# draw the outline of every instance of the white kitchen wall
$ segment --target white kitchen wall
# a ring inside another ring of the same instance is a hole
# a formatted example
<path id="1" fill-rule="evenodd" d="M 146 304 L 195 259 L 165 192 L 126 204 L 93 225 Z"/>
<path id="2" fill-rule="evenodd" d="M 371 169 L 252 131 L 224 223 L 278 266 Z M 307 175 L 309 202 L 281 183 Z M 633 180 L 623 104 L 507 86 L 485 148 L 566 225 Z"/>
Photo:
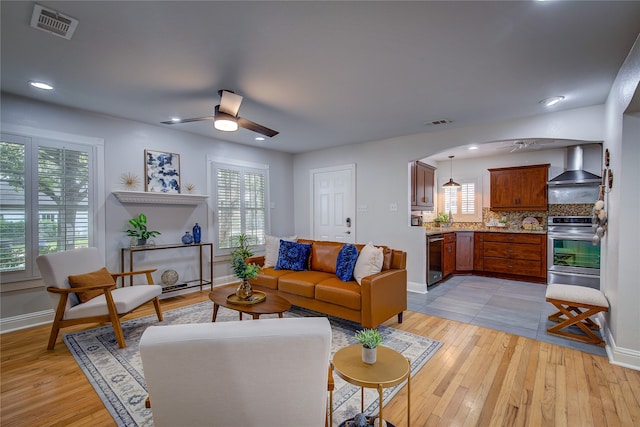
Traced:
<path id="1" fill-rule="evenodd" d="M 453 181 L 462 179 L 480 177 L 482 184 L 482 207 L 490 207 L 490 177 L 489 168 L 497 168 L 528 165 L 545 164 L 550 164 L 548 178 L 550 179 L 562 173 L 566 168 L 566 148 L 548 149 L 525 151 L 511 153 L 505 152 L 491 156 L 475 158 L 453 159 Z M 590 185 L 589 187 L 578 187 L 574 188 L 562 187 L 550 188 L 550 203 L 588 203 L 597 200 L 598 188 Z M 601 167 L 602 147 L 599 143 L 583 144 L 583 169 L 600 176 L 602 172 Z M 444 174 L 445 178 L 449 178 L 451 166 L 449 160 L 436 162 L 426 157 L 422 160 L 438 168 L 438 172 L 442 171 L 440 175 Z M 586 201 L 576 199 L 578 193 L 587 193 Z M 559 201 L 560 197 L 573 196 L 573 200 Z M 561 194 L 554 199 L 552 195 L 553 191 Z M 572 193 L 567 196 L 567 192 Z"/>
<path id="2" fill-rule="evenodd" d="M 638 279 L 640 275 L 640 267 L 638 262 L 640 250 L 640 228 L 638 224 L 638 214 L 640 207 L 640 142 L 640 120 L 638 111 L 625 114 L 632 97 L 640 97 L 640 36 L 620 69 L 606 102 L 606 135 L 604 148 L 609 150 L 611 154 L 610 168 L 614 173 L 614 182 L 610 193 L 606 195 L 605 204 L 608 214 L 608 230 L 602 242 L 601 288 L 607 297 L 611 307 L 607 317 L 608 346 L 607 351 L 610 358 L 614 363 L 640 370 L 640 288 Z"/>
<path id="3" fill-rule="evenodd" d="M 295 231 L 298 235 L 311 237 L 309 209 L 309 170 L 317 168 L 350 163 L 356 163 L 356 205 L 358 209 L 355 222 L 356 240 L 362 244 L 370 241 L 406 251 L 409 286 L 417 290 L 426 290 L 425 269 L 426 243 L 422 228 L 409 226 L 409 215 L 408 162 L 426 157 L 456 146 L 510 139 L 539 138 L 552 138 L 594 141 L 602 141 L 604 134 L 604 105 L 585 108 L 552 113 L 521 119 L 377 141 L 294 155 Z M 557 159 L 554 163 L 560 172 L 564 167 Z M 478 162 L 475 166 L 480 173 L 482 163 Z M 391 211 L 390 205 L 397 205 L 397 211 Z"/>
<path id="4" fill-rule="evenodd" d="M 206 170 L 206 158 L 211 157 L 269 165 L 270 197 L 274 207 L 270 211 L 272 233 L 279 235 L 290 235 L 293 231 L 293 157 L 289 154 L 222 141 L 167 128 L 160 125 L 156 126 L 57 106 L 3 93 L 1 101 L 2 121 L 3 128 L 20 126 L 104 139 L 105 159 L 104 187 L 106 198 L 101 208 L 106 216 L 106 265 L 112 271 L 120 271 L 120 248 L 128 244 L 129 239 L 124 232 L 128 226 L 128 220 L 142 212 L 148 215 L 150 227 L 163 233 L 155 239 L 157 244 L 180 243 L 181 236 L 197 222 L 203 227 L 203 241 L 212 241 L 212 210 L 204 203 L 197 206 L 133 204 L 121 204 L 110 192 L 121 189 L 120 177 L 123 172 L 132 172 L 142 179 L 144 175 L 144 149 L 161 150 L 180 154 L 181 184 L 190 183 L 195 185 L 197 194 L 206 194 L 209 188 Z M 0 305 L 2 319 L 13 317 L 27 316 L 31 313 L 51 310 L 49 300 L 40 280 L 10 284 L 2 283 Z M 192 257 L 178 252 L 158 251 L 166 253 L 156 258 L 163 261 L 158 273 L 171 266 L 178 265 L 186 275 L 195 273 L 196 265 Z M 217 264 L 213 276 L 221 277 L 229 274 L 225 261 Z M 135 257 L 142 260 L 145 256 Z M 159 283 L 159 276 L 154 279 Z"/>

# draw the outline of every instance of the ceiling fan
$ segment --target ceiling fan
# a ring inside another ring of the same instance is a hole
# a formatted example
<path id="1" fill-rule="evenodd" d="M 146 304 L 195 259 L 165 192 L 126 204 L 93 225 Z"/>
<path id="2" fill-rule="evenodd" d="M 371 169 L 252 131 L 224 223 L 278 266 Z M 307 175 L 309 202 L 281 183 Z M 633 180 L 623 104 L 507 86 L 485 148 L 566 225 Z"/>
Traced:
<path id="1" fill-rule="evenodd" d="M 510 152 L 513 152 L 528 149 L 539 149 L 545 145 L 550 145 L 547 143 L 543 143 L 535 139 L 526 139 L 522 140 L 517 140 L 513 141 L 507 145 L 502 147 L 498 147 L 497 149 L 506 149 L 511 148 Z"/>
<path id="2" fill-rule="evenodd" d="M 238 116 L 238 111 L 240 107 L 243 97 L 228 90 L 218 90 L 220 97 L 220 104 L 215 106 L 213 116 L 207 116 L 194 118 L 178 119 L 160 122 L 163 124 L 174 124 L 208 120 L 213 121 L 215 128 L 222 131 L 229 132 L 235 131 L 240 127 L 270 137 L 276 136 L 279 132 L 271 129 L 249 120 Z"/>

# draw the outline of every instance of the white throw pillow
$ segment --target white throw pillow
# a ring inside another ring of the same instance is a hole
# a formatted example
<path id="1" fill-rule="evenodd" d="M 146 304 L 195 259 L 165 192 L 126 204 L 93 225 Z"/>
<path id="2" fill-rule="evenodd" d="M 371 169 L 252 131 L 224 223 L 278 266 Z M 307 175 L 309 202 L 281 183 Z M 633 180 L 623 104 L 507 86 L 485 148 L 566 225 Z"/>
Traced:
<path id="1" fill-rule="evenodd" d="M 362 248 L 358 257 L 353 274 L 357 283 L 361 286 L 361 281 L 363 277 L 366 277 L 380 272 L 382 268 L 384 257 L 382 248 L 376 247 L 370 242 Z"/>
<path id="2" fill-rule="evenodd" d="M 265 258 L 263 267 L 266 268 L 270 267 L 274 267 L 277 263 L 279 253 L 280 241 L 281 240 L 296 242 L 297 240 L 297 235 L 286 237 L 278 237 L 274 236 L 266 235 L 266 239 Z"/>

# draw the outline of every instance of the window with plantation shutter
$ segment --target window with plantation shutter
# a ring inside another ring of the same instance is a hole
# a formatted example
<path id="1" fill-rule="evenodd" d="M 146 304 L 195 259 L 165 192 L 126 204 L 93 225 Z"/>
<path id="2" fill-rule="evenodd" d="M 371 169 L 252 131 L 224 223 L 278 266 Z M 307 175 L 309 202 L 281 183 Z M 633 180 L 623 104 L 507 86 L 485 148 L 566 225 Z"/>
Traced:
<path id="1" fill-rule="evenodd" d="M 267 218 L 266 205 L 267 207 L 266 195 L 267 169 L 256 168 L 229 164 L 214 163 L 214 172 L 213 176 L 214 182 L 216 210 L 216 225 L 217 231 L 215 240 L 218 253 L 225 253 L 237 244 L 237 237 L 244 232 L 253 246 L 264 245 L 265 241 Z"/>
<path id="2" fill-rule="evenodd" d="M 34 262 L 38 255 L 89 246 L 92 236 L 91 222 L 94 202 L 91 189 L 93 181 L 91 177 L 95 154 L 92 146 L 11 134 L 2 134 L 0 140 L 0 273 L 4 282 L 36 277 L 38 273 Z"/>
<path id="3" fill-rule="evenodd" d="M 460 178 L 456 177 L 456 181 L 462 185 L 458 188 L 446 187 L 441 187 L 447 180 L 443 180 L 440 184 L 440 190 L 438 194 L 438 206 L 443 207 L 438 209 L 439 212 L 451 213 L 455 222 L 477 222 L 482 221 L 482 215 L 481 208 L 482 202 L 481 195 L 477 190 L 480 186 L 480 178 Z"/>

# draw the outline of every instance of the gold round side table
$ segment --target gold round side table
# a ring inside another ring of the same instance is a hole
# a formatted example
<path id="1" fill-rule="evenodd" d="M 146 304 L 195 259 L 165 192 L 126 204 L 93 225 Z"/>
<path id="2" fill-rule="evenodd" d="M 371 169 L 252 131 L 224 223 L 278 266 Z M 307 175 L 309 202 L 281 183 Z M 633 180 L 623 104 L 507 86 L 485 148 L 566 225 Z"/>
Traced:
<path id="1" fill-rule="evenodd" d="M 361 387 L 361 412 L 364 412 L 364 388 L 374 388 L 378 390 L 379 400 L 379 426 L 382 427 L 383 419 L 383 389 L 395 386 L 407 380 L 407 426 L 410 426 L 410 378 L 411 368 L 410 361 L 404 357 L 398 352 L 386 346 L 377 346 L 377 360 L 375 364 L 365 364 L 362 360 L 361 351 L 362 347 L 359 343 L 341 349 L 335 353 L 331 365 L 334 372 L 341 378 L 351 384 Z"/>

